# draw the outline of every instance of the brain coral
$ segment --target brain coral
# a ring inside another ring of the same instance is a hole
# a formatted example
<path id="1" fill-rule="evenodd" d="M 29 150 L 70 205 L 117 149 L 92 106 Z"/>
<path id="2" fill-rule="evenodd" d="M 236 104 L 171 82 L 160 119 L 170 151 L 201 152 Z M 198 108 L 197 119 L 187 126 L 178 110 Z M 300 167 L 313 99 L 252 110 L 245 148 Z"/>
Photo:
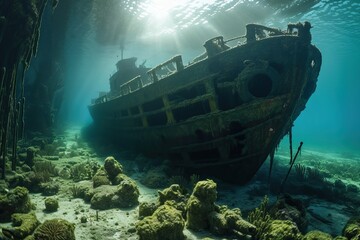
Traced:
<path id="1" fill-rule="evenodd" d="M 35 230 L 34 235 L 35 240 L 75 240 L 75 236 L 74 231 L 75 229 L 74 224 L 62 219 L 50 219 L 52 220 L 47 220 L 42 224 Z"/>

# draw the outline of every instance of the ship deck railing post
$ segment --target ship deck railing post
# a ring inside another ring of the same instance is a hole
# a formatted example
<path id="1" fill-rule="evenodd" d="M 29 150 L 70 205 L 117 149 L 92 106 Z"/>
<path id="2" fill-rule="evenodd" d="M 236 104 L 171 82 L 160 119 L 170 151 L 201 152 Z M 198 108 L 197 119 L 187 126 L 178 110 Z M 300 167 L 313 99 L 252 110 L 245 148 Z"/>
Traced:
<path id="1" fill-rule="evenodd" d="M 175 123 L 175 121 L 171 107 L 167 95 L 165 95 L 162 97 L 163 103 L 164 105 L 166 110 L 165 110 L 167 118 L 167 124 Z"/>

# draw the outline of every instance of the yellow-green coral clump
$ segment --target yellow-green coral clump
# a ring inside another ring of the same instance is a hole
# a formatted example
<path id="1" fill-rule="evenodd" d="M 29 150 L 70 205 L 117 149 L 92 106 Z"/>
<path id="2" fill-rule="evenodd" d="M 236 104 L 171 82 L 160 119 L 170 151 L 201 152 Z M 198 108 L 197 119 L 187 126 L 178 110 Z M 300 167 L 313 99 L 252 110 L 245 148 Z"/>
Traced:
<path id="1" fill-rule="evenodd" d="M 297 227 L 294 223 L 288 220 L 276 220 L 272 221 L 266 233 L 264 233 L 263 237 L 260 239 L 267 240 L 301 240 L 302 236 Z"/>
<path id="2" fill-rule="evenodd" d="M 56 212 L 59 206 L 58 201 L 57 199 L 53 198 L 46 198 L 45 201 L 45 211 L 50 212 Z"/>
<path id="3" fill-rule="evenodd" d="M 322 232 L 317 230 L 313 230 L 313 231 L 308 232 L 303 238 L 302 240 L 331 240 L 333 239 L 331 235 L 327 233 Z"/>
<path id="4" fill-rule="evenodd" d="M 34 235 L 35 240 L 75 240 L 75 236 L 74 232 L 75 228 L 74 224 L 62 219 L 54 219 L 50 220 L 47 220 L 42 224 L 35 230 Z"/>
<path id="5" fill-rule="evenodd" d="M 136 229 L 140 240 L 181 240 L 186 238 L 183 233 L 184 225 L 185 225 L 184 220 L 182 217 L 181 212 L 172 207 L 168 205 L 162 205 L 154 212 L 152 216 L 148 216 L 141 220 L 136 224 Z"/>
<path id="6" fill-rule="evenodd" d="M 98 169 L 92 180 L 93 180 L 93 187 L 96 188 L 103 185 L 110 185 L 111 183 L 106 171 L 105 171 L 104 167 L 102 167 Z"/>
<path id="7" fill-rule="evenodd" d="M 18 186 L 14 189 L 3 195 L 0 194 L 0 219 L 5 221 L 10 220 L 10 218 L 11 214 L 16 213 L 27 213 L 31 211 L 32 206 L 27 188 Z"/>
<path id="8" fill-rule="evenodd" d="M 40 223 L 36 217 L 35 212 L 30 212 L 32 213 L 25 214 L 17 213 L 12 215 L 11 218 L 13 227 L 8 228 L 4 228 L 2 229 L 3 233 L 12 239 L 23 239 L 29 235 L 31 235 L 36 228 L 36 227 L 40 225 Z"/>
<path id="9" fill-rule="evenodd" d="M 186 205 L 187 215 L 186 213 L 187 218 L 186 225 L 189 229 L 197 230 L 206 229 L 210 226 L 209 225 L 208 215 L 215 210 L 215 205 L 214 203 L 217 197 L 216 183 L 210 179 L 203 181 L 199 181 L 195 186 L 193 192 L 188 201 Z"/>
<path id="10" fill-rule="evenodd" d="M 109 178 L 111 181 L 119 174 L 123 173 L 123 168 L 121 164 L 116 160 L 115 159 L 114 157 L 110 156 L 106 158 L 104 164 L 104 168 L 108 174 Z"/>
<path id="11" fill-rule="evenodd" d="M 350 218 L 343 230 L 343 236 L 347 237 L 347 238 L 352 240 L 359 239 L 360 239 L 360 217 L 352 217 L 354 218 Z"/>
<path id="12" fill-rule="evenodd" d="M 116 194 L 115 199 L 111 199 L 115 207 L 125 208 L 129 207 L 133 207 L 139 203 L 138 200 L 140 193 L 138 188 L 136 184 L 133 180 L 129 178 L 130 179 L 124 180 L 119 184 L 115 193 Z"/>

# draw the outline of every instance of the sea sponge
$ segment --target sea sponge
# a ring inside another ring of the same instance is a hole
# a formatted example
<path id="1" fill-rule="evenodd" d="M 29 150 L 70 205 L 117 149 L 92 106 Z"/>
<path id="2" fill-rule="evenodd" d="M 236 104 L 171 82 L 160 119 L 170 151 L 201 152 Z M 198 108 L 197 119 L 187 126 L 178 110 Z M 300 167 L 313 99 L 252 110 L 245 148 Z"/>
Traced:
<path id="1" fill-rule="evenodd" d="M 208 215 L 215 210 L 215 205 L 214 203 L 217 197 L 216 183 L 210 179 L 203 181 L 199 181 L 195 186 L 192 194 L 186 204 L 187 216 L 186 226 L 190 229 L 197 230 L 205 229 L 209 227 Z"/>
<path id="2" fill-rule="evenodd" d="M 164 240 L 162 239 L 171 240 L 180 240 L 185 239 L 183 232 L 185 223 L 182 217 L 181 212 L 172 207 L 168 205 L 162 205 L 156 210 L 152 216 L 145 217 L 144 219 L 139 221 L 136 225 L 136 229 L 140 240 Z"/>
<path id="3" fill-rule="evenodd" d="M 75 236 L 74 232 L 75 228 L 74 224 L 71 223 L 63 219 L 50 219 L 52 220 L 47 220 L 43 223 L 35 230 L 34 235 L 35 240 L 75 240 Z"/>
<path id="4" fill-rule="evenodd" d="M 104 168 L 108 175 L 110 180 L 116 179 L 115 178 L 118 174 L 123 173 L 123 168 L 121 164 L 116 160 L 115 159 L 114 157 L 110 156 L 106 158 L 104 164 Z"/>
<path id="5" fill-rule="evenodd" d="M 56 212 L 59 206 L 58 201 L 57 199 L 53 198 L 46 198 L 45 201 L 45 211 L 48 212 Z"/>
<path id="6" fill-rule="evenodd" d="M 302 240 L 331 240 L 333 239 L 331 235 L 327 233 L 322 232 L 317 230 L 313 230 L 313 231 L 308 232 L 303 238 Z"/>
<path id="7" fill-rule="evenodd" d="M 35 213 L 33 212 L 26 214 L 16 213 L 11 216 L 12 223 L 13 227 L 7 228 L 3 228 L 2 231 L 8 238 L 13 239 L 23 239 L 29 235 L 31 235 L 36 228 L 36 227 L 40 225 L 40 223 L 36 217 Z"/>

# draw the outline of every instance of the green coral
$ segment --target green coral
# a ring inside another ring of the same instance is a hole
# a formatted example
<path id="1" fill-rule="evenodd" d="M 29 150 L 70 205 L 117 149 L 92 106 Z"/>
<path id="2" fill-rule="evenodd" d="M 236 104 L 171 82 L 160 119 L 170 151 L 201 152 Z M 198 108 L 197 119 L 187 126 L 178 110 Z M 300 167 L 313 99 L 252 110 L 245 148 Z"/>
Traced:
<path id="1" fill-rule="evenodd" d="M 59 206 L 58 201 L 57 199 L 53 198 L 46 198 L 45 201 L 45 211 L 48 212 L 56 212 Z"/>
<path id="2" fill-rule="evenodd" d="M 170 200 L 174 200 L 175 202 L 179 202 L 184 201 L 185 198 L 184 193 L 182 189 L 179 184 L 173 184 L 168 188 L 167 188 L 162 191 L 158 191 L 159 196 L 158 198 L 160 205 L 164 204 L 166 201 Z"/>
<path id="3" fill-rule="evenodd" d="M 112 199 L 114 207 L 118 207 L 123 208 L 132 207 L 138 204 L 138 200 L 140 193 L 138 188 L 136 184 L 133 180 L 129 179 L 122 181 L 118 186 L 116 191 L 116 195 L 114 199 Z"/>
<path id="4" fill-rule="evenodd" d="M 62 219 L 50 219 L 52 220 L 47 220 L 42 224 L 35 230 L 34 235 L 35 240 L 75 240 L 75 236 L 74 232 L 75 228 L 74 224 Z"/>
<path id="5" fill-rule="evenodd" d="M 186 226 L 190 229 L 196 230 L 207 229 L 209 225 L 208 215 L 215 210 L 215 205 L 214 203 L 217 197 L 216 183 L 210 179 L 203 181 L 199 181 L 195 186 L 192 194 L 187 202 L 186 207 L 187 212 L 186 216 L 187 216 Z"/>
<path id="6" fill-rule="evenodd" d="M 331 240 L 333 239 L 331 235 L 317 230 L 313 230 L 313 231 L 308 232 L 303 238 L 302 240 Z"/>
<path id="7" fill-rule="evenodd" d="M 88 161 L 84 162 L 78 163 L 72 166 L 70 170 L 70 174 L 74 182 L 75 181 L 76 182 L 84 180 L 89 180 L 93 178 L 100 166 L 96 161 Z"/>
<path id="8" fill-rule="evenodd" d="M 264 233 L 262 238 L 259 239 L 268 240 L 301 240 L 302 236 L 297 227 L 292 221 L 286 220 L 273 220 L 270 225 L 268 230 Z"/>
<path id="9" fill-rule="evenodd" d="M 112 200 L 115 195 L 116 188 L 114 187 L 116 186 L 105 185 L 100 188 L 98 188 L 94 190 L 94 194 L 90 200 L 92 208 L 97 209 L 103 210 L 112 208 Z"/>
<path id="10" fill-rule="evenodd" d="M 159 205 L 155 203 L 151 203 L 143 202 L 139 204 L 139 219 L 143 219 L 145 217 L 150 216 L 155 212 Z"/>
<path id="11" fill-rule="evenodd" d="M 27 213 L 31 211 L 32 206 L 29 195 L 29 191 L 24 187 L 16 187 L 16 188 L 3 195 L 4 194 L 0 194 L 0 219 L 3 221 L 8 221 L 13 213 Z"/>
<path id="12" fill-rule="evenodd" d="M 123 168 L 121 164 L 116 160 L 115 159 L 114 157 L 110 156 L 105 159 L 104 166 L 105 171 L 107 172 L 110 180 L 113 180 L 118 174 L 123 173 Z"/>
<path id="13" fill-rule="evenodd" d="M 117 185 L 121 183 L 121 182 L 125 180 L 129 180 L 131 178 L 126 175 L 122 173 L 121 173 L 119 174 L 113 179 L 112 178 L 112 183 L 115 185 Z"/>
<path id="14" fill-rule="evenodd" d="M 171 240 L 178 240 L 185 239 L 183 232 L 185 223 L 182 217 L 181 212 L 172 207 L 168 205 L 162 205 L 154 212 L 152 216 L 148 216 L 141 220 L 136 224 L 136 229 L 140 240 L 164 240 L 162 239 Z"/>
<path id="15" fill-rule="evenodd" d="M 349 239 L 353 240 L 358 239 L 360 238 L 360 217 L 353 217 L 349 219 L 349 220 L 345 226 L 343 230 L 343 234 L 341 234 Z"/>
<path id="16" fill-rule="evenodd" d="M 96 188 L 103 185 L 110 185 L 111 183 L 109 178 L 108 177 L 107 173 L 104 168 L 105 167 L 102 167 L 98 169 L 92 180 L 93 180 L 93 187 Z"/>
<path id="17" fill-rule="evenodd" d="M 45 196 L 52 196 L 57 194 L 60 188 L 60 185 L 56 182 L 53 181 L 49 182 L 40 184 L 40 186 L 42 190 L 42 194 Z"/>
<path id="18" fill-rule="evenodd" d="M 26 214 L 16 213 L 11 216 L 12 223 L 13 227 L 9 228 L 4 228 L 2 229 L 3 233 L 11 239 L 23 239 L 29 235 L 31 235 L 36 228 L 40 225 L 40 223 L 36 217 L 35 213 L 33 212 Z"/>
<path id="19" fill-rule="evenodd" d="M 356 224 L 347 224 L 343 232 L 343 235 L 349 239 L 359 239 L 356 237 L 360 237 L 360 226 Z"/>
<path id="20" fill-rule="evenodd" d="M 229 228 L 227 222 L 227 221 L 223 214 L 213 211 L 208 215 L 209 227 L 211 232 L 217 235 L 223 235 L 227 233 Z"/>

